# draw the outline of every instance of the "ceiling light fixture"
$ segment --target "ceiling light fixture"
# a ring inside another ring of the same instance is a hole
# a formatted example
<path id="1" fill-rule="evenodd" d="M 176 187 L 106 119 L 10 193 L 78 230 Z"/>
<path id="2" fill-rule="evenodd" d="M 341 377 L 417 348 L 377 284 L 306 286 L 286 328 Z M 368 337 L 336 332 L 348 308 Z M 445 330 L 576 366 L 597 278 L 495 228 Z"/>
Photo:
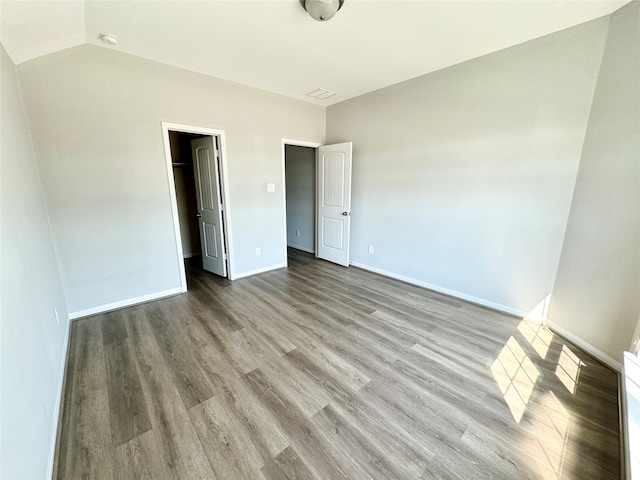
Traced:
<path id="1" fill-rule="evenodd" d="M 104 42 L 114 46 L 118 44 L 119 40 L 119 38 L 115 35 L 111 34 L 101 33 L 98 37 Z"/>
<path id="2" fill-rule="evenodd" d="M 326 21 L 332 18 L 338 10 L 342 7 L 344 0 L 301 0 L 304 8 L 312 18 L 318 21 Z"/>

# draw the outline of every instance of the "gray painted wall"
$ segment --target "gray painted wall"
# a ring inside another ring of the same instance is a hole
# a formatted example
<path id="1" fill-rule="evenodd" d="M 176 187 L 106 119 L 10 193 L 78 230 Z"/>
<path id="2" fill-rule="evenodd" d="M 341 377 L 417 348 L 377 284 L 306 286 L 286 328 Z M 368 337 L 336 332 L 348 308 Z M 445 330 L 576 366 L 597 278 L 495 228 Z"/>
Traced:
<path id="1" fill-rule="evenodd" d="M 514 312 L 528 313 L 552 291 L 609 19 L 603 18 L 332 106 L 327 109 L 327 143 L 353 140 L 352 262 L 394 274 L 416 282 Z M 375 254 L 367 253 L 368 244 L 375 246 Z"/>
<path id="2" fill-rule="evenodd" d="M 178 288 L 179 276 L 161 128 L 162 121 L 226 130 L 226 137 L 230 202 L 227 206 L 231 221 L 236 274 L 284 264 L 284 197 L 282 187 L 282 137 L 319 142 L 324 141 L 325 113 L 322 107 L 160 64 L 99 47 L 84 45 L 22 64 L 19 71 L 37 159 L 40 168 L 70 310 L 75 312 L 111 303 Z M 266 183 L 276 184 L 276 193 L 267 193 Z M 262 256 L 255 256 L 255 247 L 261 247 Z"/>
<path id="3" fill-rule="evenodd" d="M 549 313 L 549 319 L 619 361 L 623 360 L 621 353 L 629 347 L 640 310 L 640 3 L 633 2 L 616 12 L 610 18 L 609 30 L 590 116 L 557 277 Z"/>
<path id="4" fill-rule="evenodd" d="M 287 240 L 288 246 L 310 252 L 315 252 L 315 156 L 316 150 L 312 148 L 290 145 L 285 145 L 286 177 L 286 190 Z"/>
<path id="5" fill-rule="evenodd" d="M 1 261 L 0 382 L 1 424 L 0 451 L 0 477 L 8 479 L 27 478 L 46 478 L 48 466 L 52 460 L 52 442 L 57 426 L 55 422 L 62 382 L 68 322 L 68 315 L 57 264 L 48 218 L 14 67 L 4 49 L 0 47 L 1 64 L 0 135 L 0 193 L 2 212 L 0 223 L 1 236 Z M 60 321 L 56 322 L 53 308 L 57 308 Z"/>

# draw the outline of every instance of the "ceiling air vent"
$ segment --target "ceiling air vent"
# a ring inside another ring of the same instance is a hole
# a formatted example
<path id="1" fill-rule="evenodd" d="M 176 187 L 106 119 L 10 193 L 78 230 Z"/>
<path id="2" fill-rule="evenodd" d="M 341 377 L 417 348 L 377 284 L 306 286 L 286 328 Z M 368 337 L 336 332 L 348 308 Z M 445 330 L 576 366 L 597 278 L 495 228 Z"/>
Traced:
<path id="1" fill-rule="evenodd" d="M 323 100 L 325 100 L 332 97 L 336 95 L 336 92 L 335 92 L 321 88 L 319 88 L 315 90 L 306 94 L 306 95 L 316 99 Z"/>

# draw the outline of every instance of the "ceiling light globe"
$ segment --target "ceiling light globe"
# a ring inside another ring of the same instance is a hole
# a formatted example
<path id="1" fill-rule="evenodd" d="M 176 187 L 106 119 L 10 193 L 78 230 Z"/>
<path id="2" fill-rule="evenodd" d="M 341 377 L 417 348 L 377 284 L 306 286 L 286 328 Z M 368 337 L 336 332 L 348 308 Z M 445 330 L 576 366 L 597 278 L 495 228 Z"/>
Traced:
<path id="1" fill-rule="evenodd" d="M 304 6 L 306 10 L 312 18 L 318 21 L 326 21 L 332 18 L 341 6 L 339 0 L 305 0 Z"/>
<path id="2" fill-rule="evenodd" d="M 116 35 L 104 33 L 100 33 L 99 37 L 102 41 L 110 45 L 114 46 L 118 44 L 119 40 L 119 39 Z"/>

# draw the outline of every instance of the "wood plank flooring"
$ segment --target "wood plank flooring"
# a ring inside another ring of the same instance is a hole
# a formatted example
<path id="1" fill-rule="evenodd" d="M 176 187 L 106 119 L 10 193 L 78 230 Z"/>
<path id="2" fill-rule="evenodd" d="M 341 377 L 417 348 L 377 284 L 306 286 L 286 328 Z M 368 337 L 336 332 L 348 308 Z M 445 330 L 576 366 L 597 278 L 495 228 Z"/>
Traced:
<path id="1" fill-rule="evenodd" d="M 232 282 L 189 267 L 189 293 L 73 322 L 55 472 L 59 479 L 328 479 L 617 479 L 621 477 L 616 374 L 570 343 L 542 326 L 354 268 L 344 269 L 292 249 L 288 268 Z"/>

